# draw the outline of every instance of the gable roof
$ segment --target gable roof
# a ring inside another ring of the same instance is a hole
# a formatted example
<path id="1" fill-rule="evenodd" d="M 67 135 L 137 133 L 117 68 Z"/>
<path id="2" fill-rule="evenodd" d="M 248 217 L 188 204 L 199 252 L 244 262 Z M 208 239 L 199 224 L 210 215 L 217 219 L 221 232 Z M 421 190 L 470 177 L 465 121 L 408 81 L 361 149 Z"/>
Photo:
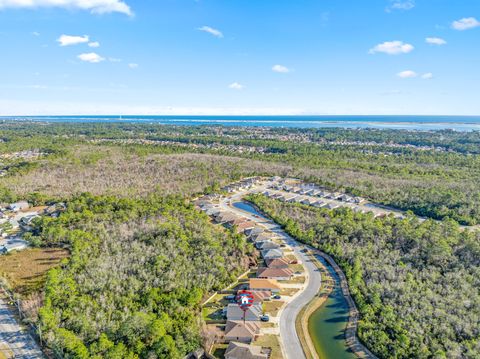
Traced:
<path id="1" fill-rule="evenodd" d="M 291 269 L 287 268 L 271 268 L 265 267 L 267 268 L 258 268 L 257 273 L 257 277 L 260 278 L 279 278 L 290 277 L 293 275 L 293 271 Z"/>
<path id="2" fill-rule="evenodd" d="M 259 322 L 253 321 L 248 321 L 244 322 L 240 320 L 227 320 L 225 331 L 225 337 L 234 337 L 243 338 L 248 337 L 254 339 L 254 337 L 260 333 L 260 326 Z"/>
<path id="3" fill-rule="evenodd" d="M 284 258 L 280 258 L 266 259 L 265 262 L 267 267 L 272 268 L 288 268 L 289 264 L 289 262 L 286 258 L 282 257 Z"/>
<path id="4" fill-rule="evenodd" d="M 251 292 L 253 296 L 253 302 L 256 303 L 260 303 L 264 301 L 264 300 L 268 300 L 272 296 L 272 292 L 269 290 L 251 290 Z"/>
<path id="5" fill-rule="evenodd" d="M 227 308 L 227 320 L 240 320 L 244 318 L 250 321 L 255 320 L 259 320 L 259 317 L 262 315 L 263 311 L 260 303 L 255 304 L 248 308 L 245 314 L 238 304 L 230 303 Z"/>
<path id="6" fill-rule="evenodd" d="M 250 278 L 249 283 L 249 288 L 253 290 L 258 289 L 272 289 L 277 290 L 281 289 L 280 285 L 279 284 L 276 280 L 266 279 L 254 278 Z"/>
<path id="7" fill-rule="evenodd" d="M 261 252 L 262 256 L 264 259 L 273 258 L 281 258 L 283 257 L 283 253 L 281 250 L 277 249 L 266 249 Z"/>
<path id="8" fill-rule="evenodd" d="M 230 342 L 230 343 L 225 353 L 225 358 L 228 359 L 266 359 L 268 358 L 267 354 L 262 353 L 262 347 L 246 344 L 235 342 Z"/>

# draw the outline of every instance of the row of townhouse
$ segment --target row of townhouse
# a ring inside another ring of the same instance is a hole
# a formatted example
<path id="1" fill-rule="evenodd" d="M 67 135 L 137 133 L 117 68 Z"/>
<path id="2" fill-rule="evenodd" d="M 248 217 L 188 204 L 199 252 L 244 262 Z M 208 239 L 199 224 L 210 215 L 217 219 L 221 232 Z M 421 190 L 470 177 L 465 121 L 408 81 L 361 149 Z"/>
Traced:
<path id="1" fill-rule="evenodd" d="M 221 188 L 222 191 L 225 191 L 229 193 L 235 192 L 241 190 L 247 190 L 253 188 L 253 186 L 261 182 L 263 178 L 259 177 L 253 177 L 249 178 L 246 178 L 236 182 L 228 185 Z"/>

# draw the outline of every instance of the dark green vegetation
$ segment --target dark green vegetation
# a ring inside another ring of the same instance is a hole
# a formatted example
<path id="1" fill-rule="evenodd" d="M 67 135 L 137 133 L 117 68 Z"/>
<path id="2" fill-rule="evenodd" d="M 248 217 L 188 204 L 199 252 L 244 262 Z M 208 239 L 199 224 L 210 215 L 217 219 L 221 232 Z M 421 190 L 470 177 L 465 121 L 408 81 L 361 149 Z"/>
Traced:
<path id="1" fill-rule="evenodd" d="M 461 233 L 452 219 L 463 224 L 480 224 L 480 133 L 321 129 L 317 130 L 164 126 L 152 124 L 106 123 L 63 124 L 4 122 L 0 126 L 0 203 L 24 198 L 37 205 L 60 199 L 68 204 L 68 211 L 58 218 L 41 220 L 30 240 L 37 246 L 48 247 L 64 246 L 71 251 L 71 259 L 48 275 L 40 325 L 49 346 L 68 358 L 176 358 L 201 345 L 199 302 L 203 295 L 230 282 L 237 272 L 246 266 L 249 251 L 242 239 L 214 228 L 205 217 L 190 206 L 187 199 L 196 194 L 214 192 L 228 182 L 251 175 L 293 176 L 365 197 L 377 202 L 445 221 L 419 223 L 414 220 L 377 219 L 345 210 L 329 212 L 265 202 L 259 203 L 294 235 L 331 253 L 345 269 L 363 317 L 359 335 L 371 349 L 384 358 L 479 358 L 479 258 L 478 235 L 468 232 Z"/>
<path id="2" fill-rule="evenodd" d="M 180 358 L 201 346 L 199 305 L 203 296 L 232 282 L 240 272 L 247 267 L 250 249 L 242 237 L 228 233 L 210 224 L 207 217 L 180 198 L 151 198 L 144 200 L 134 200 L 82 195 L 69 201 L 68 210 L 57 219 L 45 218 L 38 224 L 31 239 L 36 245 L 49 246 L 67 245 L 71 250 L 71 259 L 59 268 L 51 270 L 46 282 L 44 307 L 40 311 L 40 324 L 44 338 L 49 346 L 63 358 Z"/>
<path id="3" fill-rule="evenodd" d="M 19 194 L 23 196 L 32 192 L 39 192 L 50 196 L 69 195 L 68 191 L 81 192 L 88 190 L 96 194 L 145 195 L 159 190 L 168 193 L 200 191 L 206 187 L 251 174 L 290 175 L 365 197 L 382 204 L 412 211 L 419 215 L 440 219 L 449 217 L 469 226 L 480 222 L 480 132 L 463 133 L 452 131 L 423 132 L 419 131 L 323 129 L 310 130 L 300 129 L 281 129 L 165 126 L 150 124 L 113 123 L 109 124 L 53 124 L 5 123 L 0 128 L 0 151 L 7 152 L 38 148 L 47 154 L 16 173 L 14 167 L 7 171 L 7 177 L 0 180 L 4 199 L 10 194 Z M 177 175 L 188 178 L 182 183 L 172 181 Z M 137 173 L 144 174 L 138 183 Z M 157 185 L 160 177 L 166 179 Z M 195 158 L 191 153 L 202 155 Z"/>
<path id="4" fill-rule="evenodd" d="M 414 216 L 402 220 L 389 217 L 376 219 L 370 214 L 355 213 L 347 208 L 332 211 L 304 206 L 279 202 L 260 195 L 252 195 L 249 199 L 284 227 L 291 235 L 332 255 L 345 272 L 353 295 L 361 314 L 358 335 L 368 348 L 382 358 L 479 358 L 480 352 L 480 232 L 462 231 L 454 221 L 448 220 L 437 222 L 430 220 L 421 223 Z"/>

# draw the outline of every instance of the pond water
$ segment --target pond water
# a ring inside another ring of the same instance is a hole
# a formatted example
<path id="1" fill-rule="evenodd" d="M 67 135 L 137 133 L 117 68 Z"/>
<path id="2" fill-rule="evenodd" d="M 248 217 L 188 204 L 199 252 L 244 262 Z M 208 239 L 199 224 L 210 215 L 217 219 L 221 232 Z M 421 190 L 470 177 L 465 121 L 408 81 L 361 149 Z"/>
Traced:
<path id="1" fill-rule="evenodd" d="M 328 269 L 332 277 L 335 281 L 335 287 L 325 303 L 313 313 L 309 320 L 308 326 L 310 335 L 315 346 L 317 352 L 321 359 L 353 359 L 357 358 L 355 354 L 351 352 L 346 343 L 344 333 L 348 320 L 348 305 L 342 293 L 339 283 L 339 278 L 330 266 L 320 256 L 319 258 Z M 244 202 L 234 202 L 233 206 L 249 213 L 263 217 L 263 215 L 254 208 L 251 204 Z"/>
<path id="2" fill-rule="evenodd" d="M 245 202 L 237 202 L 233 203 L 233 205 L 234 207 L 250 213 L 256 215 L 264 217 L 263 216 L 263 215 L 255 209 L 255 207 Z"/>
<path id="3" fill-rule="evenodd" d="M 323 260 L 319 258 L 327 267 L 335 282 L 335 287 L 324 304 L 310 317 L 308 325 L 310 335 L 315 346 L 317 352 L 321 359 L 354 359 L 358 357 L 348 348 L 345 338 L 345 329 L 348 322 L 348 312 L 349 308 L 339 285 L 339 278 L 330 266 L 327 265 Z"/>

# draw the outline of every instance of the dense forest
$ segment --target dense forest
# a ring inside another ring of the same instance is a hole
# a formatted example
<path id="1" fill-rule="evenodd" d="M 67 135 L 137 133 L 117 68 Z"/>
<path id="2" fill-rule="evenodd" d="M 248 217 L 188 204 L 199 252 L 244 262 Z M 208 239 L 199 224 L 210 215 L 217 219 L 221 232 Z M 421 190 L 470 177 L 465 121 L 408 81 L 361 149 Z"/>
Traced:
<path id="1" fill-rule="evenodd" d="M 201 346 L 201 324 L 198 312 L 201 299 L 209 292 L 222 288 L 234 280 L 239 273 L 247 267 L 252 250 L 243 237 L 227 232 L 211 224 L 206 216 L 180 197 L 150 197 L 144 200 L 122 199 L 111 196 L 95 196 L 84 194 L 70 200 L 67 211 L 58 218 L 42 217 L 28 239 L 37 246 L 68 246 L 72 256 L 59 267 L 49 272 L 45 288 L 45 303 L 39 314 L 42 337 L 50 348 L 63 358 L 133 358 L 181 358 Z"/>
<path id="2" fill-rule="evenodd" d="M 469 358 L 480 358 L 480 232 L 461 230 L 456 222 L 449 220 L 438 222 L 430 220 L 421 222 L 414 215 L 404 219 L 397 219 L 392 216 L 375 219 L 372 214 L 356 213 L 347 208 L 335 210 L 317 209 L 303 205 L 282 203 L 260 195 L 252 195 L 248 198 L 263 211 L 283 226 L 288 233 L 302 241 L 320 249 L 333 256 L 345 272 L 352 294 L 361 314 L 358 331 L 358 335 L 368 348 L 382 358 L 447 358 L 452 359 Z"/>
<path id="3" fill-rule="evenodd" d="M 4 122 L 0 127 L 0 152 L 5 153 L 39 148 L 43 155 L 36 159 L 11 159 L 3 161 L 4 177 L 0 178 L 0 199 L 6 201 L 17 195 L 24 196 L 34 192 L 49 196 L 56 195 L 65 196 L 72 192 L 79 193 L 87 190 L 96 194 L 135 195 L 144 196 L 157 191 L 168 193 L 200 191 L 204 188 L 249 175 L 289 175 L 310 181 L 335 189 L 363 196 L 381 204 L 411 211 L 418 215 L 438 219 L 451 218 L 465 225 L 480 224 L 480 132 L 331 129 L 300 129 L 232 128 L 217 126 L 173 126 L 127 123 L 87 123 L 81 124 L 55 123 Z M 179 177 L 186 177 L 185 183 L 174 181 Z"/>

